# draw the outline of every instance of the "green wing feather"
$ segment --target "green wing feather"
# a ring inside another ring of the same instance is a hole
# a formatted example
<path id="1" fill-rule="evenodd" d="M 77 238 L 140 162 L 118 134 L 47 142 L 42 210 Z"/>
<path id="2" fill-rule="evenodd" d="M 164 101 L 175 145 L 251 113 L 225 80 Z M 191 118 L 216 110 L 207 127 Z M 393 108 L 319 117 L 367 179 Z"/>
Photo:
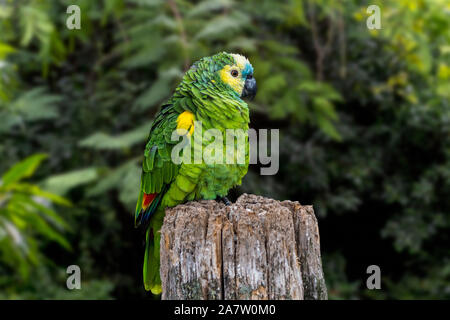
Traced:
<path id="1" fill-rule="evenodd" d="M 135 213 L 135 225 L 145 228 L 146 232 L 146 243 L 143 268 L 143 277 L 145 289 L 150 290 L 155 294 L 161 293 L 161 282 L 159 273 L 160 265 L 159 255 L 160 249 L 160 230 L 163 220 L 165 208 L 161 207 L 161 200 L 173 181 L 178 177 L 179 165 L 173 163 L 171 159 L 171 154 L 173 146 L 179 141 L 171 141 L 172 132 L 176 129 L 178 116 L 185 110 L 178 99 L 172 99 L 168 104 L 164 105 L 152 124 L 147 144 L 146 145 L 142 167 L 140 192 Z M 149 206 L 144 209 L 142 206 L 144 194 L 156 194 Z"/>
<path id="2" fill-rule="evenodd" d="M 151 216 L 156 210 L 159 203 L 171 182 L 175 179 L 178 172 L 178 166 L 172 162 L 170 157 L 172 148 L 177 142 L 170 139 L 172 131 L 176 129 L 176 120 L 179 114 L 176 108 L 171 105 L 166 105 L 158 114 L 151 127 L 149 137 L 146 146 L 142 166 L 142 170 L 140 192 L 135 213 L 135 225 L 138 226 L 142 224 L 145 227 L 148 223 Z M 149 207 L 143 210 L 142 203 L 144 194 L 158 194 Z"/>

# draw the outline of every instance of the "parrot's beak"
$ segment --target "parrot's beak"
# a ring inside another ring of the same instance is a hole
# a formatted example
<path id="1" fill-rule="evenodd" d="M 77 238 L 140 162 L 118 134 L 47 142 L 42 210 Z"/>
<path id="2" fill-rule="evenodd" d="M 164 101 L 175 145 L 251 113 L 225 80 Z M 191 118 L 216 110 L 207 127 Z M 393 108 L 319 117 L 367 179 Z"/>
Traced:
<path id="1" fill-rule="evenodd" d="M 256 80 L 254 79 L 252 74 L 249 74 L 246 79 L 245 82 L 244 88 L 241 95 L 242 98 L 248 98 L 252 101 L 255 96 L 257 91 L 257 87 Z"/>

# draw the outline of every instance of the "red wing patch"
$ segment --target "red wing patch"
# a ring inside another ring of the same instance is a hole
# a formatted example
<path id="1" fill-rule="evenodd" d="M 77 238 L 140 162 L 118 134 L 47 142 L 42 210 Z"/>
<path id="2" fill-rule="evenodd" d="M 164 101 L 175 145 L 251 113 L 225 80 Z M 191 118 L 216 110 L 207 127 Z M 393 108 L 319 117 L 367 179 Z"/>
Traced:
<path id="1" fill-rule="evenodd" d="M 152 202 L 158 194 L 159 193 L 145 194 L 144 192 L 142 204 L 142 209 L 144 212 L 147 208 Z"/>

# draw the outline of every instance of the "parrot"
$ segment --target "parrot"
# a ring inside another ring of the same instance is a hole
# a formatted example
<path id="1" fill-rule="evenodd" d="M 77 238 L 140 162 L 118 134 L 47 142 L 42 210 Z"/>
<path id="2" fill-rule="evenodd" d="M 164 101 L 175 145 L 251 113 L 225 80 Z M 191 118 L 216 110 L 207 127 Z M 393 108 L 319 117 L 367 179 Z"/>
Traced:
<path id="1" fill-rule="evenodd" d="M 222 52 L 211 56 L 202 58 L 194 63 L 185 73 L 173 94 L 161 107 L 151 124 L 149 136 L 145 147 L 139 194 L 135 214 L 135 227 L 143 228 L 145 235 L 145 245 L 143 269 L 144 289 L 156 295 L 161 294 L 162 290 L 160 275 L 160 230 L 162 226 L 166 209 L 189 201 L 202 200 L 221 200 L 229 205 L 229 201 L 226 197 L 230 189 L 241 184 L 242 179 L 248 171 L 249 159 L 248 134 L 245 138 L 245 161 L 241 163 L 210 163 L 190 161 L 179 163 L 172 160 L 172 152 L 178 141 L 173 139 L 172 135 L 174 131 L 186 137 L 193 147 L 196 136 L 205 134 L 208 129 L 216 129 L 225 135 L 226 129 L 241 129 L 247 133 L 249 128 L 249 106 L 243 99 L 254 99 L 257 89 L 256 81 L 253 75 L 253 67 L 244 55 Z M 204 146 L 209 139 L 205 139 L 198 142 Z M 203 130 L 198 129 L 200 122 Z"/>

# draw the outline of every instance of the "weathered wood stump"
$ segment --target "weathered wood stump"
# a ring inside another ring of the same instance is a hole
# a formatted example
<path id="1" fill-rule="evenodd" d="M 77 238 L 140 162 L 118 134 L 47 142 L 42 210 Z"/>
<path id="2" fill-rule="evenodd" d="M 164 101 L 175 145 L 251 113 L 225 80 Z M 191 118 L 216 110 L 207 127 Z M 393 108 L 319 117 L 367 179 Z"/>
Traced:
<path id="1" fill-rule="evenodd" d="M 161 259 L 162 299 L 328 299 L 321 263 L 319 235 L 317 221 L 312 206 L 302 206 L 298 202 L 273 200 L 259 196 L 244 194 L 233 204 L 229 206 L 213 201 L 190 202 L 167 210 L 161 233 Z"/>

